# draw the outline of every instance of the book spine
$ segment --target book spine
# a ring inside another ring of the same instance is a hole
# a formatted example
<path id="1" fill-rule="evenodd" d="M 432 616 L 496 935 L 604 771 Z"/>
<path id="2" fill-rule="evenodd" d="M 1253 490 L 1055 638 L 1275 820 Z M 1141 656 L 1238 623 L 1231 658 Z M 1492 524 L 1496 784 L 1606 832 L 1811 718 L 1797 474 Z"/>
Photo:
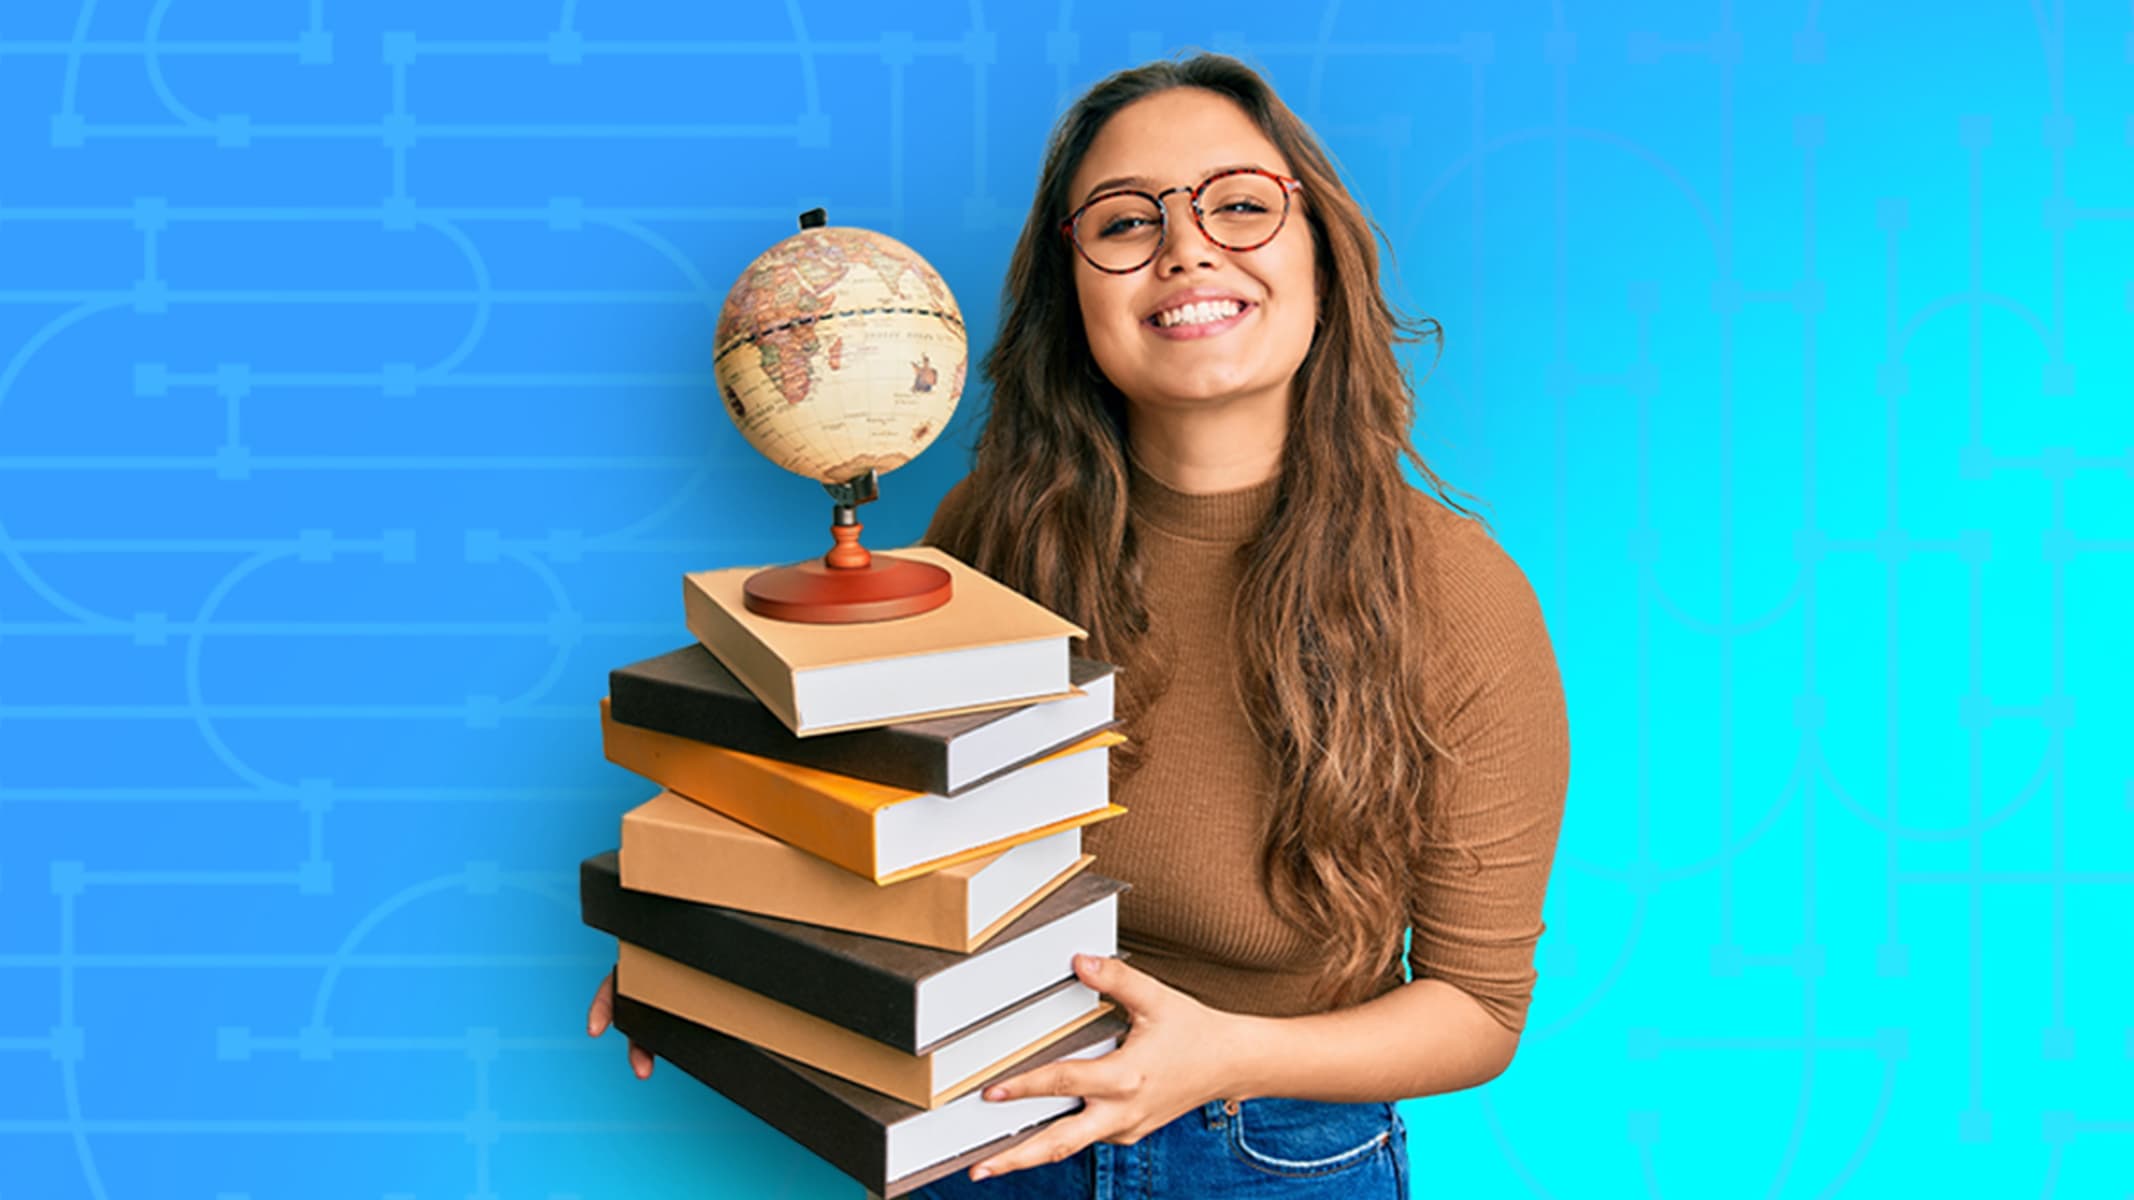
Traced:
<path id="1" fill-rule="evenodd" d="M 939 793 L 948 790 L 948 746 L 942 739 L 891 727 L 798 738 L 755 698 L 652 679 L 617 670 L 610 675 L 611 714 L 623 724 L 913 791 Z"/>
<path id="2" fill-rule="evenodd" d="M 869 878 L 877 877 L 875 814 L 843 803 L 787 778 L 761 771 L 732 753 L 669 735 L 616 722 L 603 702 L 603 743 L 607 759 L 683 796 L 760 831 Z"/>
<path id="3" fill-rule="evenodd" d="M 887 1129 L 821 1091 L 782 1062 L 740 1040 L 694 1024 L 620 994 L 615 999 L 613 1022 L 627 1037 L 670 1062 L 788 1136 L 878 1195 L 887 1188 Z"/>
<path id="4" fill-rule="evenodd" d="M 589 859 L 581 868 L 581 917 L 586 925 L 909 1053 L 918 1053 L 916 989 L 904 980 L 870 966 L 779 935 L 769 920 L 623 888 L 612 868 L 612 855 Z"/>

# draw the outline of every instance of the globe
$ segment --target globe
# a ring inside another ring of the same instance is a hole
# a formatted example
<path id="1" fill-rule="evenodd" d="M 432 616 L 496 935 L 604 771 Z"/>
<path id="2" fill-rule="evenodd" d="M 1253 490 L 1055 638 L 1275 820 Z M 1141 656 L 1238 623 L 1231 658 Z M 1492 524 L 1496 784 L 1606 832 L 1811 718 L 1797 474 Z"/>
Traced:
<path id="1" fill-rule="evenodd" d="M 801 232 L 778 243 L 753 260 L 727 294 L 715 332 L 715 377 L 728 414 L 753 447 L 775 464 L 827 485 L 846 483 L 870 471 L 884 475 L 921 453 L 950 422 L 967 372 L 967 345 L 961 313 L 948 287 L 924 259 L 899 241 L 868 229 L 805 224 Z"/>
<path id="2" fill-rule="evenodd" d="M 729 291 L 716 328 L 714 374 L 725 408 L 751 445 L 775 464 L 824 484 L 833 499 L 832 548 L 820 558 L 758 571 L 744 582 L 744 601 L 751 612 L 783 620 L 826 624 L 886 620 L 930 612 L 948 601 L 954 589 L 948 572 L 935 564 L 871 553 L 859 544 L 858 506 L 877 498 L 877 478 L 908 462 L 934 441 L 953 415 L 967 372 L 967 346 L 961 314 L 947 286 L 924 259 L 894 238 L 865 229 L 827 226 L 821 209 L 801 214 L 801 231 L 758 255 Z"/>

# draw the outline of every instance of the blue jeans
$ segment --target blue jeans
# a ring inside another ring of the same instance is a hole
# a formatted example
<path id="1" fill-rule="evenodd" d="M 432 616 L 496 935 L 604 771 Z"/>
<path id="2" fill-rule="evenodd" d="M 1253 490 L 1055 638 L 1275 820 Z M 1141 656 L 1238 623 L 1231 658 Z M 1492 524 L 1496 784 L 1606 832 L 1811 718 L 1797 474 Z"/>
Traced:
<path id="1" fill-rule="evenodd" d="M 1268 1098 L 1243 1101 L 1234 1113 L 1220 1101 L 1183 1115 L 1129 1147 L 1098 1143 L 1059 1163 L 1026 1169 L 974 1184 L 961 1172 L 913 1193 L 915 1200 L 1166 1200 L 1191 1197 L 1286 1198 L 1338 1197 L 1359 1200 L 1405 1200 L 1409 1190 L 1405 1127 L 1391 1104 L 1340 1104 Z"/>

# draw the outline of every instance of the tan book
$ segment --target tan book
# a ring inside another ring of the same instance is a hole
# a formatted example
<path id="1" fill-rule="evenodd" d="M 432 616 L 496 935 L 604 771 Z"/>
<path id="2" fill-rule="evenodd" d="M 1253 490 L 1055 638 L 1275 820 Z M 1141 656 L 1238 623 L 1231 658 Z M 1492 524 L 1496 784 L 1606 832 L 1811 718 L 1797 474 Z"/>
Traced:
<path id="1" fill-rule="evenodd" d="M 905 1052 L 624 941 L 619 946 L 616 982 L 620 994 L 915 1106 L 930 1110 L 962 1095 L 1006 1065 L 1031 1054 L 1102 1016 L 1111 1006 L 1078 980 L 1068 979 L 991 1016 L 919 1055 Z"/>
<path id="2" fill-rule="evenodd" d="M 1039 1133 L 1052 1120 L 1082 1106 L 1080 1097 L 1036 1096 L 990 1103 L 976 1090 L 937 1108 L 925 1109 L 904 1103 L 625 996 L 615 998 L 614 1026 L 642 1047 L 710 1087 L 863 1186 L 875 1200 L 893 1200 L 975 1164 Z M 1036 1053 L 1003 1068 L 997 1078 L 1017 1076 L 1051 1062 L 1093 1059 L 1111 1051 L 1128 1031 L 1126 1021 L 1115 1013 L 1099 1018 Z"/>
<path id="3" fill-rule="evenodd" d="M 689 573 L 684 577 L 685 617 L 690 631 L 795 734 L 803 736 L 1009 706 L 1071 695 L 1069 639 L 1086 636 L 1083 629 L 933 547 L 917 546 L 891 551 L 896 556 L 940 566 L 951 574 L 952 599 L 938 609 L 914 616 L 851 624 L 812 624 L 768 618 L 745 609 L 743 584 L 760 566 Z"/>
<path id="4" fill-rule="evenodd" d="M 601 704 L 604 751 L 609 760 L 715 811 L 881 884 L 894 883 L 1001 851 L 1027 841 L 1125 812 L 1109 802 L 1108 748 L 1126 740 L 1114 731 L 1100 733 L 953 797 L 902 789 L 749 754 L 615 722 L 604 698 Z"/>
<path id="5" fill-rule="evenodd" d="M 624 888 L 967 954 L 1094 861 L 1080 851 L 1080 828 L 1065 829 L 1002 851 L 884 886 L 762 833 L 668 790 L 624 814 L 619 864 Z"/>

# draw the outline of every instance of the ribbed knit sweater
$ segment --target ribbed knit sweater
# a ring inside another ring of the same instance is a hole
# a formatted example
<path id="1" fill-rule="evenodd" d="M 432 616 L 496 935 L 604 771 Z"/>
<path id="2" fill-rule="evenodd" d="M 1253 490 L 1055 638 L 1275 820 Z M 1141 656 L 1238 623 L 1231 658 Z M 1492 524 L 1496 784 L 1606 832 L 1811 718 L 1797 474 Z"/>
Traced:
<path id="1" fill-rule="evenodd" d="M 1121 942 L 1138 968 L 1220 1010 L 1282 1016 L 1310 1012 L 1309 993 L 1323 963 L 1317 947 L 1273 908 L 1259 864 L 1275 780 L 1272 754 L 1256 739 L 1235 690 L 1228 612 L 1243 572 L 1237 550 L 1261 528 L 1279 491 L 1279 476 L 1247 489 L 1192 495 L 1168 486 L 1136 463 L 1131 470 L 1130 502 L 1152 628 L 1169 664 L 1169 683 L 1132 733 L 1142 742 L 1143 764 L 1113 794 L 1128 815 L 1087 828 L 1083 840 L 1099 871 L 1132 884 L 1120 907 Z M 1415 865 L 1409 894 L 1410 972 L 1458 986 L 1508 1029 L 1522 1029 L 1535 977 L 1533 958 L 1568 778 L 1568 736 L 1559 674 L 1536 600 L 1522 573 L 1479 524 L 1416 492 L 1411 505 L 1424 548 L 1414 619 L 1425 639 L 1425 726 L 1449 753 L 1431 764 L 1429 802 L 1457 850 L 1433 851 Z M 947 495 L 935 519 L 965 500 L 966 483 Z"/>

